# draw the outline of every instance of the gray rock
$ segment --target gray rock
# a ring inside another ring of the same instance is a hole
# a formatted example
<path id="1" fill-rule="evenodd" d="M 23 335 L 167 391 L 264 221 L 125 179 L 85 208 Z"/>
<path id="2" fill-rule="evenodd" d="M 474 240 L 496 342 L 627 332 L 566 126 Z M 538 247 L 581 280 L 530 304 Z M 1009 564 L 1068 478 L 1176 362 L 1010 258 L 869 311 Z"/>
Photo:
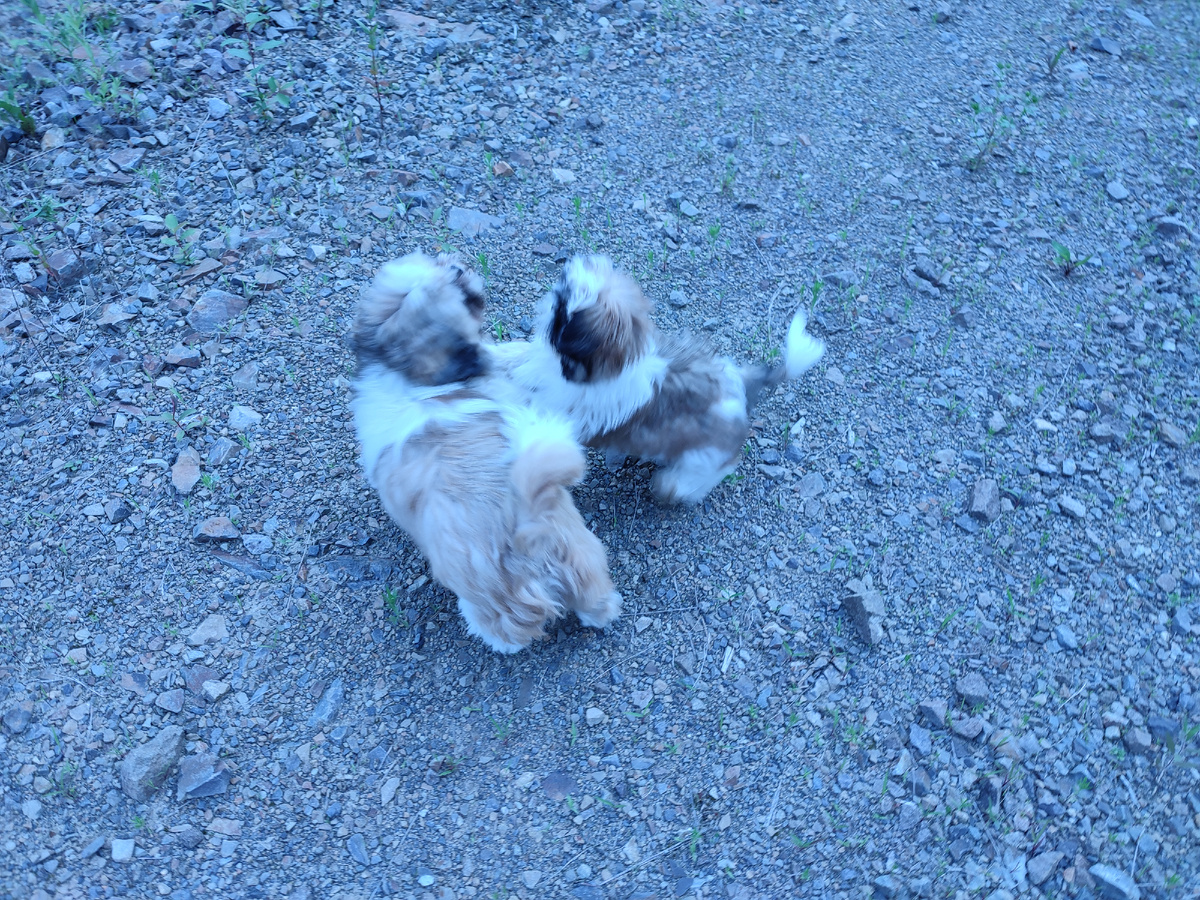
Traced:
<path id="1" fill-rule="evenodd" d="M 206 463 L 208 467 L 212 468 L 222 465 L 231 459 L 241 449 L 238 445 L 227 437 L 221 436 L 209 447 Z"/>
<path id="2" fill-rule="evenodd" d="M 990 523 L 999 518 L 1001 512 L 999 487 L 997 482 L 990 478 L 979 478 L 974 486 L 969 514 L 975 518 Z"/>
<path id="3" fill-rule="evenodd" d="M 881 468 L 874 468 L 869 471 L 868 476 L 868 480 L 873 486 L 880 487 L 884 486 L 886 483 L 886 476 L 884 472 Z"/>
<path id="4" fill-rule="evenodd" d="M 80 851 L 80 860 L 88 860 L 102 849 L 106 843 L 106 839 L 102 836 L 97 836 Z"/>
<path id="5" fill-rule="evenodd" d="M 184 730 L 181 726 L 171 725 L 162 729 L 153 739 L 130 751 L 119 765 L 119 779 L 123 792 L 136 802 L 145 802 L 158 790 L 167 779 L 182 755 L 184 742 Z"/>
<path id="6" fill-rule="evenodd" d="M 797 488 L 797 492 L 800 498 L 805 500 L 815 498 L 824 493 L 826 485 L 824 480 L 821 474 L 817 472 L 809 472 L 802 477 L 799 482 Z"/>
<path id="7" fill-rule="evenodd" d="M 1152 737 L 1149 731 L 1141 727 L 1130 727 L 1125 733 L 1123 741 L 1126 748 L 1131 754 L 1147 756 L 1152 752 Z"/>
<path id="8" fill-rule="evenodd" d="M 875 897 L 881 900 L 890 900 L 903 896 L 904 891 L 904 887 L 903 883 L 889 873 L 876 878 L 872 883 Z"/>
<path id="9" fill-rule="evenodd" d="M 1090 867 L 1089 872 L 1097 884 L 1101 895 L 1109 900 L 1140 900 L 1141 892 L 1133 878 L 1123 870 L 1103 863 L 1098 863 Z"/>
<path id="10" fill-rule="evenodd" d="M 237 539 L 241 534 L 228 517 L 212 517 L 196 525 L 193 530 L 193 539 L 200 543 L 210 543 Z"/>
<path id="11" fill-rule="evenodd" d="M 1098 422 L 1093 425 L 1089 431 L 1092 440 L 1100 444 L 1107 444 L 1117 442 L 1119 435 L 1117 431 L 1111 424 L 1104 422 Z"/>
<path id="12" fill-rule="evenodd" d="M 974 740 L 979 737 L 983 730 L 984 724 L 982 718 L 977 716 L 972 716 L 964 718 L 959 718 L 951 716 L 951 730 L 959 736 L 967 740 Z"/>
<path id="13" fill-rule="evenodd" d="M 672 307 L 681 308 L 688 306 L 692 301 L 680 290 L 673 290 L 670 295 L 669 300 Z"/>
<path id="14" fill-rule="evenodd" d="M 1189 437 L 1186 431 L 1169 421 L 1164 420 L 1158 423 L 1158 433 L 1161 440 L 1165 443 L 1172 447 L 1181 449 L 1187 446 L 1189 441 Z"/>
<path id="15" fill-rule="evenodd" d="M 1128 198 L 1130 193 L 1121 182 L 1117 181 L 1108 182 L 1107 191 L 1110 197 L 1117 201 L 1122 201 Z"/>
<path id="16" fill-rule="evenodd" d="M 1031 858 L 1027 863 L 1026 869 L 1028 880 L 1035 885 L 1041 885 L 1052 876 L 1064 858 L 1064 854 L 1058 851 L 1047 851 Z"/>
<path id="17" fill-rule="evenodd" d="M 186 317 L 187 322 L 200 334 L 214 334 L 229 321 L 245 312 L 248 305 L 246 300 L 239 296 L 217 289 L 210 289 L 200 296 Z"/>
<path id="18" fill-rule="evenodd" d="M 504 224 L 504 219 L 475 210 L 457 207 L 451 207 L 447 219 L 447 227 L 451 230 L 462 234 L 466 237 L 474 237 L 483 232 L 498 228 Z"/>
<path id="19" fill-rule="evenodd" d="M 450 48 L 450 41 L 442 37 L 429 37 L 425 42 L 422 48 L 422 52 L 425 57 L 429 59 L 435 58 L 444 54 Z"/>
<path id="20" fill-rule="evenodd" d="M 1147 28 L 1154 28 L 1153 24 L 1151 20 L 1141 12 L 1131 7 L 1126 7 L 1123 12 L 1128 18 L 1137 24 Z"/>
<path id="21" fill-rule="evenodd" d="M 1081 520 L 1085 518 L 1087 510 L 1082 502 L 1070 496 L 1064 494 L 1059 496 L 1058 501 L 1059 506 L 1063 513 L 1072 518 L 1077 520 Z"/>
<path id="22" fill-rule="evenodd" d="M 847 288 L 857 285 L 859 282 L 858 276 L 851 270 L 839 270 L 826 273 L 821 276 L 821 280 L 826 284 L 839 288 Z"/>
<path id="23" fill-rule="evenodd" d="M 352 834 L 347 843 L 347 848 L 350 855 L 356 863 L 365 866 L 370 864 L 370 859 L 366 847 L 364 836 L 360 833 Z"/>
<path id="24" fill-rule="evenodd" d="M 1148 715 L 1146 726 L 1152 737 L 1161 744 L 1168 746 L 1177 744 L 1181 735 L 1181 727 L 1180 723 L 1157 714 Z"/>
<path id="25" fill-rule="evenodd" d="M 1177 635 L 1184 636 L 1190 635 L 1193 631 L 1194 625 L 1191 614 L 1187 607 L 1180 606 L 1176 611 L 1172 621 L 1172 629 Z"/>
<path id="26" fill-rule="evenodd" d="M 288 124 L 289 131 L 296 133 L 305 132 L 309 130 L 315 125 L 319 118 L 319 114 L 314 111 L 308 111 L 296 115 L 290 118 Z"/>
<path id="27" fill-rule="evenodd" d="M 915 723 L 910 726 L 909 737 L 909 744 L 923 757 L 928 756 L 932 751 L 932 736 L 929 730 Z"/>
<path id="28" fill-rule="evenodd" d="M 1156 231 L 1160 236 L 1172 238 L 1185 235 L 1190 236 L 1192 232 L 1190 228 L 1182 220 L 1168 215 L 1157 220 L 1155 225 Z"/>
<path id="29" fill-rule="evenodd" d="M 133 857 L 135 849 L 135 839 L 113 839 L 111 845 L 111 857 L 114 862 L 129 862 Z"/>
<path id="30" fill-rule="evenodd" d="M 31 821 L 37 820 L 43 808 L 42 802 L 35 798 L 30 798 L 23 801 L 20 806 L 23 815 Z"/>
<path id="31" fill-rule="evenodd" d="M 999 411 L 994 411 L 989 418 L 987 425 L 990 432 L 994 434 L 998 434 L 1006 430 L 1007 426 L 1007 422 L 1003 416 Z"/>
<path id="32" fill-rule="evenodd" d="M 329 724 L 336 717 L 345 698 L 344 686 L 341 678 L 337 678 L 328 686 L 322 695 L 312 715 L 307 722 L 308 728 L 319 727 Z"/>
<path id="33" fill-rule="evenodd" d="M 1054 630 L 1055 640 L 1064 648 L 1068 650 L 1077 650 L 1079 646 L 1078 640 L 1074 632 L 1066 623 L 1056 626 Z"/>
<path id="34" fill-rule="evenodd" d="M 980 531 L 980 526 L 977 521 L 967 514 L 962 514 L 954 520 L 956 525 L 965 532 L 972 535 L 977 535 Z"/>
<path id="35" fill-rule="evenodd" d="M 205 752 L 186 757 L 180 763 L 180 771 L 176 793 L 177 801 L 215 796 L 225 793 L 230 783 L 232 774 L 229 770 L 226 763 L 211 752 Z"/>
<path id="36" fill-rule="evenodd" d="M 162 692 L 156 697 L 155 704 L 159 708 L 172 713 L 179 713 L 182 709 L 184 697 L 184 691 L 181 689 L 175 689 Z"/>
<path id="37" fill-rule="evenodd" d="M 873 586 L 869 578 L 867 580 L 853 579 L 846 586 L 849 593 L 842 602 L 861 639 L 870 646 L 877 646 L 883 639 L 882 621 L 885 614 L 885 605 L 881 594 Z"/>
<path id="38" fill-rule="evenodd" d="M 226 102 L 219 98 L 213 97 L 208 100 L 207 105 L 207 110 L 209 118 L 216 120 L 223 119 L 232 107 Z"/>
<path id="39" fill-rule="evenodd" d="M 987 702 L 990 694 L 990 689 L 985 679 L 978 673 L 972 672 L 966 674 L 959 678 L 955 685 L 956 691 L 966 705 L 970 707 L 978 706 Z"/>
<path id="40" fill-rule="evenodd" d="M 927 699 L 918 704 L 918 713 L 929 726 L 936 728 L 944 728 L 947 720 L 948 706 L 944 700 Z"/>
<path id="41" fill-rule="evenodd" d="M 1118 42 L 1106 37 L 1097 36 L 1093 38 L 1089 45 L 1091 49 L 1109 54 L 1117 57 L 1121 57 L 1121 48 Z"/>
<path id="42" fill-rule="evenodd" d="M 228 421 L 229 427 L 239 432 L 245 431 L 260 424 L 263 419 L 262 414 L 251 408 L 243 405 L 235 405 L 230 412 Z"/>
<path id="43" fill-rule="evenodd" d="M 3 724 L 6 730 L 12 734 L 20 734 L 24 732 L 30 723 L 32 716 L 32 703 L 25 702 L 12 707 L 3 714 Z"/>
<path id="44" fill-rule="evenodd" d="M 268 536 L 256 534 L 246 534 L 242 536 L 242 541 L 244 546 L 248 552 L 254 555 L 259 555 L 271 551 L 273 544 L 272 539 Z"/>
<path id="45" fill-rule="evenodd" d="M 225 616 L 218 614 L 210 614 L 187 636 L 187 645 L 197 647 L 210 643 L 221 642 L 229 637 Z"/>
<path id="46" fill-rule="evenodd" d="M 700 211 L 693 203 L 685 199 L 680 202 L 679 206 L 679 210 L 682 215 L 689 218 L 694 218 L 699 215 Z"/>
<path id="47" fill-rule="evenodd" d="M 898 819 L 898 828 L 903 833 L 911 832 L 919 825 L 922 819 L 922 814 L 919 806 L 915 803 L 908 801 L 901 803 Z"/>
<path id="48" fill-rule="evenodd" d="M 578 782 L 571 776 L 561 772 L 556 772 L 549 775 L 541 781 L 541 788 L 552 801 L 562 801 L 568 796 L 578 791 Z"/>

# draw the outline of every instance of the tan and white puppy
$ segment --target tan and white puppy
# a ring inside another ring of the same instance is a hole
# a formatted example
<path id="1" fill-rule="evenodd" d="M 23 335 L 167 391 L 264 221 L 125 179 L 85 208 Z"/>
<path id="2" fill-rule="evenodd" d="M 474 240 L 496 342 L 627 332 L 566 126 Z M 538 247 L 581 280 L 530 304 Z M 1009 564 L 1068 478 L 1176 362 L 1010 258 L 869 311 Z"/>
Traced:
<path id="1" fill-rule="evenodd" d="M 390 516 L 407 532 L 428 559 L 434 576 L 456 594 L 469 631 L 497 651 L 511 653 L 527 647 L 565 610 L 574 610 L 585 625 L 604 627 L 619 615 L 621 600 L 610 579 L 604 548 L 576 510 L 568 489 L 584 473 L 585 459 L 566 419 L 513 400 L 507 381 L 488 378 L 479 337 L 484 301 L 481 279 L 451 258 L 414 253 L 383 266 L 360 306 L 352 337 L 358 365 L 352 406 L 366 474 Z"/>
<path id="2" fill-rule="evenodd" d="M 564 414 L 572 421 L 579 441 L 605 451 L 610 465 L 629 455 L 658 464 L 651 490 L 664 503 L 697 503 L 738 466 L 749 428 L 749 413 L 759 398 L 784 380 L 797 378 L 821 358 L 825 346 L 806 332 L 806 318 L 802 310 L 791 321 L 779 365 L 739 365 L 717 354 L 705 341 L 687 334 L 661 335 L 650 318 L 651 303 L 631 277 L 617 270 L 606 256 L 573 257 L 545 301 L 535 337 L 528 343 L 501 344 L 489 348 L 501 370 L 540 407 Z"/>

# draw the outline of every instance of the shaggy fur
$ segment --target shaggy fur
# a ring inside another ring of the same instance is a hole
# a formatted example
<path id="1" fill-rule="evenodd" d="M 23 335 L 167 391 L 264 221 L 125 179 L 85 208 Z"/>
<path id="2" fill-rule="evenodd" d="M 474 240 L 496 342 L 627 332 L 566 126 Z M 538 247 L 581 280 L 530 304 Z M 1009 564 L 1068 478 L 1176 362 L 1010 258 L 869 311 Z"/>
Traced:
<path id="1" fill-rule="evenodd" d="M 542 635 L 547 624 L 572 609 L 587 626 L 604 627 L 619 615 L 621 599 L 609 576 L 604 548 L 579 516 L 568 490 L 583 475 L 585 458 L 565 419 L 505 400 L 506 384 L 486 377 L 479 336 L 484 296 L 478 277 L 450 258 L 432 259 L 416 252 L 384 266 L 361 305 L 352 336 L 359 367 L 352 406 L 366 473 L 388 512 L 427 556 L 433 575 L 455 593 L 469 630 L 499 652 L 517 652 Z"/>
<path id="2" fill-rule="evenodd" d="M 636 283 L 603 256 L 572 258 L 546 300 L 538 332 L 531 342 L 489 348 L 500 369 L 538 405 L 570 417 L 580 441 L 604 450 L 611 464 L 629 455 L 658 463 L 651 487 L 662 502 L 696 503 L 737 467 L 749 427 L 749 413 L 758 400 L 784 380 L 797 378 L 822 357 L 824 344 L 807 334 L 804 312 L 798 311 L 790 324 L 781 364 L 738 366 L 729 358 L 717 356 L 708 343 L 687 334 L 659 335 L 650 318 L 651 305 Z"/>

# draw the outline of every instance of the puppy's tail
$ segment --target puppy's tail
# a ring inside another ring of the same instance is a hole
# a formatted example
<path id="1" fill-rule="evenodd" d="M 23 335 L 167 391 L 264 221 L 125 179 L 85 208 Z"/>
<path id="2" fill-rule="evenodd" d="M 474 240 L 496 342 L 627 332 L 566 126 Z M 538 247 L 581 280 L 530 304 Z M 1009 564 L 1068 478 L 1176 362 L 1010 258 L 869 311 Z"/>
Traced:
<path id="1" fill-rule="evenodd" d="M 746 392 L 748 412 L 761 397 L 772 392 L 782 381 L 795 379 L 814 366 L 823 356 L 825 348 L 824 342 L 806 332 L 807 318 L 804 309 L 799 309 L 790 323 L 782 354 L 782 361 L 771 366 L 762 365 L 742 367 L 741 372 Z"/>
<path id="2" fill-rule="evenodd" d="M 531 427 L 521 429 L 515 448 L 516 454 L 510 474 L 510 479 L 521 508 L 521 519 L 535 520 L 557 505 L 558 491 L 576 483 L 582 478 L 586 463 L 583 451 L 571 436 L 568 425 L 556 419 L 551 420 L 541 419 L 534 422 Z"/>

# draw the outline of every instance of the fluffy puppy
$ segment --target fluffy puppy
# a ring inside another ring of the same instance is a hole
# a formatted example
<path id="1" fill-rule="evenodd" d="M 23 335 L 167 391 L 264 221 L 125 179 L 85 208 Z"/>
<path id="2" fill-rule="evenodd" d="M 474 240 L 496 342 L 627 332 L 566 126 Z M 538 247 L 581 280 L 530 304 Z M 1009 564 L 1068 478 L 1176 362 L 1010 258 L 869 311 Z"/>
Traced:
<path id="1" fill-rule="evenodd" d="M 498 345 L 491 351 L 506 374 L 540 406 L 569 416 L 582 443 L 604 450 L 610 466 L 629 455 L 657 463 L 651 490 L 665 503 L 696 503 L 737 467 L 749 428 L 749 413 L 758 399 L 785 379 L 795 379 L 821 359 L 824 343 L 807 334 L 804 311 L 797 312 L 790 324 L 780 364 L 739 366 L 729 358 L 717 356 L 708 343 L 687 334 L 660 335 L 650 318 L 651 304 L 632 278 L 614 268 L 604 256 L 577 256 L 568 263 L 544 304 L 537 334 L 528 344 Z"/>
<path id="2" fill-rule="evenodd" d="M 408 533 L 427 558 L 434 576 L 456 594 L 468 630 L 497 651 L 509 653 L 524 649 L 567 609 L 574 610 L 585 625 L 604 627 L 620 613 L 620 599 L 609 577 L 604 547 L 582 520 L 567 489 L 582 477 L 586 460 L 565 419 L 506 399 L 506 384 L 487 377 L 479 337 L 484 299 L 481 280 L 452 259 L 415 253 L 384 265 L 360 306 L 352 335 L 358 366 L 352 405 L 364 470 L 390 516 Z"/>

